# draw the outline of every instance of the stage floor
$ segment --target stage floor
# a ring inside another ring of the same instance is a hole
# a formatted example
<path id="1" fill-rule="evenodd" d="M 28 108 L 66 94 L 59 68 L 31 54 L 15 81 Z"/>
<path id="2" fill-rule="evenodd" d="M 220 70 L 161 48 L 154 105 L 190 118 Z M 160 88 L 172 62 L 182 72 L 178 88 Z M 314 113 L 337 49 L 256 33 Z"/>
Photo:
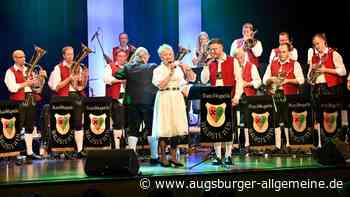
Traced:
<path id="1" fill-rule="evenodd" d="M 222 174 L 267 172 L 297 170 L 309 170 L 314 169 L 322 171 L 324 169 L 331 168 L 331 166 L 325 166 L 320 164 L 310 156 L 241 156 L 233 156 L 234 166 L 213 166 L 209 160 L 191 169 L 189 168 L 206 158 L 204 153 L 197 153 L 189 156 L 187 155 L 182 155 L 181 160 L 186 166 L 179 168 L 165 168 L 158 165 L 156 166 L 152 166 L 146 161 L 141 161 L 140 170 L 142 176 L 151 177 L 164 176 L 199 175 Z M 41 160 L 33 161 L 33 164 L 16 165 L 14 161 L 1 161 L 0 166 L 0 185 L 17 185 L 39 183 L 48 183 L 103 180 L 114 179 L 116 177 L 90 177 L 85 174 L 84 169 L 85 160 Z"/>

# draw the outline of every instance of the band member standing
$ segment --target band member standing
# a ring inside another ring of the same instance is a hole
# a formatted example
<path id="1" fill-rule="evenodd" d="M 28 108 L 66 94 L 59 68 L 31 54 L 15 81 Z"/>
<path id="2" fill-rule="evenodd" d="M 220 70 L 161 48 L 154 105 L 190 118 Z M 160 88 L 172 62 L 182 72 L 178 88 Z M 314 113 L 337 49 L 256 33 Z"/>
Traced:
<path id="1" fill-rule="evenodd" d="M 248 96 L 256 96 L 257 92 L 257 89 L 261 86 L 262 82 L 257 69 L 255 65 L 247 61 L 247 58 L 243 49 L 239 48 L 235 50 L 235 58 L 237 59 L 240 66 L 242 72 L 243 94 L 243 95 Z M 249 115 L 245 105 L 243 105 L 243 110 L 241 107 L 241 113 L 237 113 L 238 116 L 237 121 L 241 128 L 244 128 L 245 142 L 245 147 L 249 146 L 249 135 L 247 125 L 248 124 L 247 119 L 248 115 Z M 238 136 L 240 136 L 240 132 L 238 132 Z"/>
<path id="2" fill-rule="evenodd" d="M 182 91 L 188 91 L 187 81 L 184 79 L 186 78 L 192 81 L 195 80 L 195 76 L 189 66 L 184 64 L 177 65 L 174 61 L 174 53 L 172 47 L 166 44 L 164 44 L 159 47 L 158 52 L 162 62 L 153 72 L 152 82 L 158 89 L 155 100 L 154 108 L 153 125 L 152 137 L 159 138 L 161 151 L 160 160 L 161 165 L 167 167 L 171 165 L 175 165 L 175 167 L 184 166 L 177 160 L 180 159 L 176 157 L 177 147 L 179 143 L 179 137 L 186 135 L 188 135 L 188 127 L 186 107 L 184 97 Z M 170 141 L 171 160 L 167 161 L 165 153 L 166 141 Z"/>
<path id="3" fill-rule="evenodd" d="M 83 157 L 86 155 L 82 152 L 83 148 L 83 144 L 84 134 L 82 120 L 82 96 L 84 96 L 84 90 L 87 84 L 88 76 L 88 69 L 80 67 L 78 76 L 74 74 L 71 70 L 74 62 L 74 49 L 70 46 L 65 46 L 62 50 L 63 61 L 59 64 L 55 66 L 50 76 L 48 83 L 49 87 L 54 91 L 56 96 L 72 96 L 76 97 L 75 101 L 76 107 L 75 107 L 73 116 L 77 119 L 73 122 L 74 136 L 77 148 L 77 157 Z M 83 80 L 81 81 L 82 86 L 78 88 L 72 86 L 73 80 L 79 80 Z"/>
<path id="4" fill-rule="evenodd" d="M 314 89 L 318 95 L 337 95 L 342 96 L 342 86 L 343 82 L 342 77 L 346 75 L 346 70 L 341 56 L 338 52 L 331 48 L 327 46 L 327 42 L 325 34 L 319 33 L 314 36 L 312 41 L 314 47 L 308 50 L 308 64 L 310 65 L 308 75 L 309 80 L 314 76 L 310 76 L 314 72 L 310 72 L 314 70 L 320 73 L 315 79 L 314 84 L 315 85 Z"/>
<path id="5" fill-rule="evenodd" d="M 33 152 L 32 144 L 33 138 L 33 132 L 35 120 L 36 115 L 35 102 L 26 102 L 26 100 L 35 100 L 34 96 L 32 93 L 32 86 L 36 83 L 38 83 L 37 79 L 32 79 L 32 76 L 27 76 L 28 69 L 25 65 L 25 53 L 21 50 L 15 50 L 12 55 L 14 61 L 14 65 L 9 68 L 6 72 L 4 81 L 10 93 L 10 99 L 11 101 L 20 103 L 21 121 L 21 127 L 25 128 L 25 133 L 24 138 L 26 147 L 27 161 L 29 163 L 34 159 L 39 159 L 40 157 L 36 156 Z M 47 73 L 42 69 L 39 74 L 44 77 Z"/>
<path id="6" fill-rule="evenodd" d="M 341 56 L 338 52 L 331 48 L 327 46 L 327 41 L 325 33 L 319 33 L 313 36 L 312 42 L 313 48 L 308 49 L 308 64 L 310 65 L 308 75 L 307 75 L 309 83 L 312 85 L 312 90 L 313 98 L 318 98 L 323 95 L 333 95 L 342 96 L 343 94 L 342 88 L 343 82 L 342 77 L 346 75 L 346 70 Z M 321 117 L 320 110 L 315 110 L 320 113 L 316 113 L 316 122 L 315 127 L 318 132 L 319 139 L 318 143 L 318 147 L 322 146 L 321 145 L 321 129 L 320 125 Z M 316 105 L 317 108 L 320 105 Z"/>
<path id="7" fill-rule="evenodd" d="M 209 43 L 209 47 L 211 58 L 215 58 L 209 62 L 209 66 L 205 66 L 201 74 L 201 81 L 205 84 L 210 82 L 211 86 L 232 86 L 232 105 L 237 106 L 241 95 L 243 90 L 242 85 L 241 69 L 240 69 L 238 61 L 232 57 L 225 54 L 224 49 L 224 45 L 221 39 L 214 38 Z M 233 142 L 231 141 L 229 142 L 224 142 L 225 146 L 225 158 L 224 163 L 228 165 L 233 165 L 231 157 Z M 221 150 L 222 142 L 214 143 L 214 147 L 216 155 L 215 162 L 214 160 L 213 165 L 222 165 Z"/>
<path id="8" fill-rule="evenodd" d="M 263 83 L 268 86 L 272 84 L 279 84 L 277 86 L 279 88 L 276 92 L 277 95 L 279 90 L 281 94 L 286 96 L 291 95 L 297 95 L 299 92 L 299 87 L 297 86 L 304 84 L 304 77 L 301 66 L 297 61 L 290 59 L 289 51 L 290 47 L 290 43 L 284 43 L 279 46 L 279 57 L 274 59 L 271 64 L 268 65 L 267 69 L 263 78 Z M 279 150 L 281 147 L 281 128 L 280 128 L 283 124 L 288 125 L 289 118 L 288 117 L 288 104 L 281 102 L 277 102 L 277 111 L 275 110 L 276 115 L 275 124 L 274 122 L 275 132 L 276 146 Z M 285 128 L 284 132 L 285 132 L 287 147 L 289 146 L 289 137 L 288 128 Z"/>
<path id="9" fill-rule="evenodd" d="M 153 70 L 159 65 L 148 62 L 150 56 L 146 48 L 138 47 L 127 65 L 125 65 L 123 69 L 119 70 L 114 76 L 118 79 L 122 80 L 126 80 L 126 89 L 124 100 L 124 104 L 127 108 L 128 138 L 129 148 L 135 151 L 138 139 L 140 126 L 143 121 L 145 126 L 144 129 L 147 135 L 148 142 L 150 146 L 151 157 L 150 162 L 152 164 L 158 164 L 158 137 L 152 137 L 152 125 L 154 102 L 157 89 L 152 83 Z"/>
<path id="10" fill-rule="evenodd" d="M 233 56 L 235 49 L 239 48 L 243 48 L 246 52 L 246 54 L 248 57 L 248 61 L 255 65 L 258 69 L 260 67 L 259 58 L 263 52 L 262 43 L 258 40 L 254 38 L 254 32 L 253 25 L 250 23 L 245 23 L 242 28 L 242 32 L 243 38 L 238 39 L 234 40 L 231 46 L 230 55 Z"/>
<path id="11" fill-rule="evenodd" d="M 113 131 L 113 135 L 115 144 L 115 148 L 118 149 L 120 148 L 120 139 L 121 139 L 123 135 L 123 131 L 122 130 L 124 127 L 125 123 L 124 112 L 124 108 L 120 102 L 118 101 L 120 97 L 120 92 L 122 84 L 125 80 L 120 80 L 114 77 L 114 76 L 118 71 L 122 69 L 127 60 L 127 52 L 121 49 L 116 51 L 116 61 L 105 66 L 105 73 L 103 79 L 106 84 L 106 96 L 110 96 L 113 100 L 112 109 Z"/>
<path id="12" fill-rule="evenodd" d="M 137 48 L 130 44 L 129 43 L 128 34 L 124 32 L 123 32 L 119 34 L 119 46 L 113 48 L 112 55 L 113 53 L 113 60 L 115 63 L 117 56 L 118 49 L 119 50 L 123 50 L 127 52 L 127 60 L 129 60 L 129 59 L 136 49 Z"/>
<path id="13" fill-rule="evenodd" d="M 208 48 L 209 37 L 207 33 L 206 32 L 202 32 L 198 35 L 197 39 L 196 48 L 194 51 L 194 52 L 192 60 L 193 65 L 203 66 L 203 62 L 204 64 L 207 59 L 208 51 L 207 47 Z"/>
<path id="14" fill-rule="evenodd" d="M 297 49 L 292 46 L 291 41 L 289 35 L 290 34 L 286 32 L 282 32 L 280 33 L 279 34 L 279 45 L 287 43 L 289 43 L 291 46 L 289 54 L 290 56 L 289 58 L 292 60 L 296 61 L 298 60 L 298 56 Z M 270 63 L 276 58 L 278 58 L 279 54 L 280 53 L 279 48 L 273 48 L 270 54 L 269 63 Z"/>

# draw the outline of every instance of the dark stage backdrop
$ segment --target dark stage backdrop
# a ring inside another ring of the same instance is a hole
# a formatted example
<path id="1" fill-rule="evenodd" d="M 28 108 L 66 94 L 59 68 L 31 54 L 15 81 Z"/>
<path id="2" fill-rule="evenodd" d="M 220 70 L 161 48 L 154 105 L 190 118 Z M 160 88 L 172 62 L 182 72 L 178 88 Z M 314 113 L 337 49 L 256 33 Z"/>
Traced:
<path id="1" fill-rule="evenodd" d="M 33 43 L 47 50 L 47 54 L 42 59 L 39 63 L 45 67 L 49 74 L 53 68 L 61 59 L 61 49 L 67 45 L 71 45 L 79 51 L 81 42 L 87 43 L 87 5 L 86 0 L 61 0 L 57 1 L 41 0 L 7 0 L 1 2 L 0 11 L 0 26 L 1 24 L 0 38 L 1 42 L 0 47 L 0 92 L 1 90 L 0 99 L 7 99 L 8 97 L 6 86 L 3 81 L 5 74 L 7 68 L 13 64 L 11 54 L 14 49 L 23 49 L 27 56 L 26 61 L 30 61 L 31 56 L 33 53 Z"/>
<path id="2" fill-rule="evenodd" d="M 178 26 L 178 1 L 176 0 L 124 0 L 124 30 L 129 34 L 129 38 L 131 43 L 137 46 L 143 46 L 148 49 L 151 55 L 150 60 L 152 62 L 160 63 L 160 61 L 157 50 L 160 45 L 164 43 L 170 44 L 177 51 L 179 29 Z"/>

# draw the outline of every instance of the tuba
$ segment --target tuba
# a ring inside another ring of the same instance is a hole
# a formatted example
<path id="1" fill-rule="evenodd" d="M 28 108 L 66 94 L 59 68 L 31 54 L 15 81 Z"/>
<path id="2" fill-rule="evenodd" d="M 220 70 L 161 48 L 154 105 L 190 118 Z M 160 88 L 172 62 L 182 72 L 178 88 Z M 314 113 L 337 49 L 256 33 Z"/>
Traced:
<path id="1" fill-rule="evenodd" d="M 82 49 L 81 50 L 74 60 L 72 65 L 71 66 L 71 71 L 72 75 L 78 77 L 74 77 L 72 81 L 71 82 L 72 87 L 76 90 L 78 91 L 82 91 L 86 87 L 88 79 L 87 78 L 87 77 L 81 75 L 80 69 L 81 67 L 81 61 L 91 53 L 93 52 L 92 50 L 82 43 L 81 44 Z M 82 65 L 83 69 L 87 69 L 88 68 L 84 65 Z"/>
<path id="2" fill-rule="evenodd" d="M 252 34 L 252 38 L 250 38 L 244 41 L 243 46 L 244 50 L 247 50 L 252 48 L 256 45 L 257 41 L 254 37 L 255 37 L 255 35 L 258 31 L 259 30 L 255 30 Z"/>
<path id="3" fill-rule="evenodd" d="M 34 45 L 34 53 L 29 63 L 25 63 L 29 68 L 26 74 L 27 78 L 30 78 L 37 81 L 37 82 L 33 84 L 32 88 L 33 92 L 39 94 L 41 93 L 45 83 L 45 80 L 46 76 L 40 76 L 38 72 L 42 71 L 42 67 L 38 65 L 37 64 L 40 59 L 46 54 L 46 51 L 43 49 L 39 47 Z"/>

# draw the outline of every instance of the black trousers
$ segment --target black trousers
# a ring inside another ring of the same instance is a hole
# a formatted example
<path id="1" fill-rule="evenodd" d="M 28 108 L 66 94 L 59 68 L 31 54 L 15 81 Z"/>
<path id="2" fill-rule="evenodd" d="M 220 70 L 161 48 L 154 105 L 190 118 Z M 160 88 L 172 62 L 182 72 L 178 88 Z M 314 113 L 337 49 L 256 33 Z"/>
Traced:
<path id="1" fill-rule="evenodd" d="M 32 102 L 26 103 L 25 101 L 23 102 L 17 102 L 19 105 L 20 118 L 20 122 L 21 128 L 23 128 L 25 129 L 25 133 L 30 134 L 33 132 L 34 127 L 36 119 L 36 104 Z M 26 98 L 32 96 L 31 94 L 26 94 Z"/>
<path id="2" fill-rule="evenodd" d="M 320 122 L 322 118 L 322 113 L 320 107 L 320 96 L 343 96 L 343 89 L 342 85 L 340 85 L 332 87 L 328 87 L 326 83 L 321 83 L 323 84 L 316 84 L 312 89 L 313 106 L 315 110 L 316 120 L 318 122 Z"/>
<path id="3" fill-rule="evenodd" d="M 117 130 L 121 130 L 121 129 L 125 128 L 125 107 L 117 100 L 113 100 L 112 107 L 112 117 L 113 123 L 112 128 Z"/>
<path id="4" fill-rule="evenodd" d="M 152 135 L 152 131 L 153 111 L 153 105 L 141 104 L 136 104 L 132 105 L 128 105 L 127 108 L 128 135 L 131 136 L 139 136 L 139 129 L 142 122 L 142 120 L 145 124 L 145 131 L 147 135 L 148 136 Z"/>
<path id="5" fill-rule="evenodd" d="M 290 125 L 290 122 L 288 114 L 288 104 L 282 90 L 278 90 L 275 96 L 273 96 L 275 106 L 273 111 L 274 115 L 273 117 L 275 117 L 274 120 L 274 128 L 278 128 L 282 123 L 286 127 Z M 277 108 L 277 112 L 276 110 Z"/>
<path id="6" fill-rule="evenodd" d="M 334 87 L 328 87 L 326 83 L 322 83 L 320 84 L 316 84 L 313 89 L 313 94 L 315 95 L 322 96 L 331 95 L 342 96 L 343 94 L 343 89 L 342 85 L 332 86 Z"/>
<path id="7" fill-rule="evenodd" d="M 74 99 L 74 110 L 72 115 L 73 117 L 73 122 L 72 129 L 74 129 L 76 131 L 83 130 L 83 124 L 82 124 L 84 108 L 83 107 L 84 101 L 84 97 L 79 94 L 79 93 L 74 92 L 70 92 L 69 95 L 70 96 Z"/>

